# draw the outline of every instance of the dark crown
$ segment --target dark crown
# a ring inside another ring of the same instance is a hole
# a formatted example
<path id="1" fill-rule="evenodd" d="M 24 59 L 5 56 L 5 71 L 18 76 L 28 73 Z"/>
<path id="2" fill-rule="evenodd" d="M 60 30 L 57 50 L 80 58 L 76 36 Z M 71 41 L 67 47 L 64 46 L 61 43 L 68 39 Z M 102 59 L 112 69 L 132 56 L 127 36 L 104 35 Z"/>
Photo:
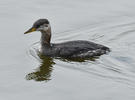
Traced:
<path id="1" fill-rule="evenodd" d="M 36 21 L 33 25 L 33 27 L 37 28 L 44 24 L 49 24 L 49 21 L 46 19 L 40 19 Z"/>

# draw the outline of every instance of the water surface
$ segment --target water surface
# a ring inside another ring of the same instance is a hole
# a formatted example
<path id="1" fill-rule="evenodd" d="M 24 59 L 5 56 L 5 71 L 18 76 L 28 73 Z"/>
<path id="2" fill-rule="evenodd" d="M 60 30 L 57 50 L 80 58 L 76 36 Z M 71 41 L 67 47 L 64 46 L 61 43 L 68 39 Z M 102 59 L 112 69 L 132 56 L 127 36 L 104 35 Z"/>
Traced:
<path id="1" fill-rule="evenodd" d="M 60 0 L 29 0 L 31 1 L 23 0 L 24 1 L 16 0 L 1 0 L 0 7 L 0 21 L 1 31 L 0 38 L 1 42 L 0 43 L 1 48 L 0 51 L 0 61 L 1 59 L 0 68 L 0 100 L 22 100 L 26 99 L 35 100 L 39 99 L 42 100 L 106 100 L 135 100 L 135 56 L 135 33 L 135 15 L 134 11 L 135 7 L 135 0 L 115 0 L 111 1 L 107 0 L 70 0 L 66 1 Z M 57 43 L 72 40 L 87 40 L 102 44 L 110 47 L 112 51 L 108 54 L 96 59 L 81 61 L 74 61 L 62 59 L 49 58 L 37 55 L 37 50 L 39 50 L 40 42 L 39 43 L 40 36 L 40 32 L 35 32 L 28 35 L 23 34 L 33 23 L 35 21 L 40 18 L 47 18 L 50 20 L 52 28 L 52 42 Z"/>

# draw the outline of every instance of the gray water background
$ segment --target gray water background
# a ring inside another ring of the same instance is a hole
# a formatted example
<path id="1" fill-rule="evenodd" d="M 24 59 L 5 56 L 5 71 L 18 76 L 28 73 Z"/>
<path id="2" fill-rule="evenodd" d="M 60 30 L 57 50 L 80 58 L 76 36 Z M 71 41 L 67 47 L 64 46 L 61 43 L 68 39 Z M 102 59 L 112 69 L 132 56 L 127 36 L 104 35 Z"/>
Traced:
<path id="1" fill-rule="evenodd" d="M 28 0 L 0 0 L 0 62 L 0 100 L 135 100 L 135 42 L 135 0 Z M 23 34 L 26 30 L 32 26 L 33 22 L 40 18 L 48 18 L 51 24 L 52 28 L 52 42 L 56 43 L 73 40 L 87 40 L 102 44 L 110 47 L 112 51 L 108 54 L 102 56 L 94 61 L 77 62 L 71 61 L 64 61 L 60 59 L 48 59 L 49 63 L 44 62 L 44 63 L 36 58 L 35 48 L 37 49 L 40 45 L 39 41 L 40 37 L 40 33 L 36 32 L 28 35 Z M 46 73 L 45 71 L 46 66 L 49 66 L 49 70 L 48 68 Z M 46 75 L 50 79 L 48 80 L 44 79 Z"/>

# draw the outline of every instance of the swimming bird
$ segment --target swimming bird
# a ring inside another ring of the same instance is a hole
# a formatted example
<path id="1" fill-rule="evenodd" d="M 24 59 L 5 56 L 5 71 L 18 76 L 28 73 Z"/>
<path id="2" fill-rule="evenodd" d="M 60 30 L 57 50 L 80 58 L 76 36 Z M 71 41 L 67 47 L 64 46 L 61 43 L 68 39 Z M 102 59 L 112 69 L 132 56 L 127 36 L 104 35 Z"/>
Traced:
<path id="1" fill-rule="evenodd" d="M 46 56 L 52 57 L 56 57 L 73 58 L 88 58 L 98 56 L 105 54 L 111 50 L 107 47 L 99 44 L 97 44 L 93 42 L 83 40 L 79 40 L 71 41 L 60 43 L 53 43 L 49 42 L 51 41 L 51 30 L 50 21 L 49 23 L 48 19 L 40 19 L 38 20 L 37 20 L 29 30 L 24 33 L 25 34 L 26 34 L 36 31 L 40 31 L 41 33 L 41 53 Z"/>

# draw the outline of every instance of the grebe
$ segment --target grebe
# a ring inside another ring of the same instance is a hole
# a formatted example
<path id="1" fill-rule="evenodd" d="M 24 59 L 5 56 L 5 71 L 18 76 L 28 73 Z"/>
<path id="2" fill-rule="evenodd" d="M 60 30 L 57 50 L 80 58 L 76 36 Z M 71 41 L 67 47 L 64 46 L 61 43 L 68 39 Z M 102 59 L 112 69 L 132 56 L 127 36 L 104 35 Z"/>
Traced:
<path id="1" fill-rule="evenodd" d="M 88 58 L 103 55 L 101 54 L 105 54 L 111 50 L 108 47 L 98 44 L 88 41 L 81 40 L 71 41 L 55 44 L 56 43 L 50 43 L 51 37 L 51 27 L 49 21 L 46 19 L 40 19 L 38 20 L 37 20 L 29 30 L 24 33 L 25 34 L 36 31 L 40 31 L 41 33 L 41 53 L 46 56 L 53 57 L 57 57 L 74 58 Z"/>

